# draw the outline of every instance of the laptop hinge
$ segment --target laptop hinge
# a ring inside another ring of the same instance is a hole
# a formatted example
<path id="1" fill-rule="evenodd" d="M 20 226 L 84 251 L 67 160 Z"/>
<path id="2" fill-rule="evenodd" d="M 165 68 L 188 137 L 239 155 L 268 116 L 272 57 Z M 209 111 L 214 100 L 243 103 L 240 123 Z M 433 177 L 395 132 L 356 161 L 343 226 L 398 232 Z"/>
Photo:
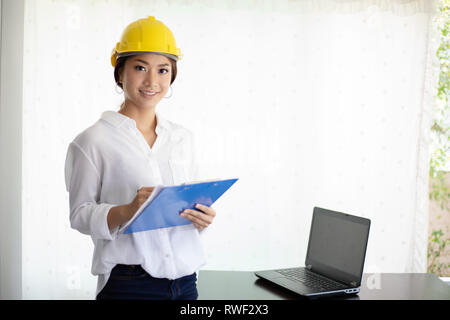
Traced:
<path id="1" fill-rule="evenodd" d="M 357 283 L 354 281 L 350 282 L 350 286 L 351 285 L 355 287 L 357 286 Z"/>
<path id="2" fill-rule="evenodd" d="M 310 270 L 312 269 L 312 265 L 306 265 L 306 267 L 309 271 Z"/>

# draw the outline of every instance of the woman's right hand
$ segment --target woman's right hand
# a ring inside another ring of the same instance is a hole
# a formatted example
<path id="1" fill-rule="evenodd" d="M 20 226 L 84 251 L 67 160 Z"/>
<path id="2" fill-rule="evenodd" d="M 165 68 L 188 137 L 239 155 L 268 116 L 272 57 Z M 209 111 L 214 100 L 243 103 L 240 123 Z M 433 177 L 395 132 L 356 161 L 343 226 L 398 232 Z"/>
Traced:
<path id="1" fill-rule="evenodd" d="M 124 223 L 131 219 L 136 212 L 141 206 L 149 197 L 153 191 L 155 187 L 141 187 L 137 192 L 136 196 L 135 197 L 132 202 L 127 205 L 126 206 L 125 214 L 124 219 L 127 219 L 122 223 Z"/>
<path id="2" fill-rule="evenodd" d="M 109 212 L 107 218 L 108 228 L 111 230 L 125 223 L 131 219 L 136 212 L 141 206 L 148 198 L 154 190 L 154 187 L 143 187 L 138 190 L 136 195 L 132 202 L 129 203 L 129 204 L 112 207 Z"/>

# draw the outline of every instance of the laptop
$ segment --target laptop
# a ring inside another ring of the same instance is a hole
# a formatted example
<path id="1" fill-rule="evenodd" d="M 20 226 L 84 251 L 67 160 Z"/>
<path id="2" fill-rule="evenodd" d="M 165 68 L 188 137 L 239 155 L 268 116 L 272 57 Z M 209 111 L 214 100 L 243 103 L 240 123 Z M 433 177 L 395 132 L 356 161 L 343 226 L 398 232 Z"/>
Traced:
<path id="1" fill-rule="evenodd" d="M 370 226 L 370 220 L 365 218 L 321 208 L 314 206 L 307 252 L 305 263 L 305 267 L 260 271 L 255 272 L 256 276 L 301 295 L 312 298 L 324 296 L 354 294 L 359 293 L 363 271 Z"/>

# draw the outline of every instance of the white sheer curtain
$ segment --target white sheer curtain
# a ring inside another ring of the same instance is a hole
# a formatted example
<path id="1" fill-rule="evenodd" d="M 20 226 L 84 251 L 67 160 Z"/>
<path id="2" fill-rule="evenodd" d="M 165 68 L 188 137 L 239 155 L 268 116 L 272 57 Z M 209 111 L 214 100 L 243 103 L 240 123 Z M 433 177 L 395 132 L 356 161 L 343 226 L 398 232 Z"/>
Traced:
<path id="1" fill-rule="evenodd" d="M 118 110 L 122 97 L 116 93 L 109 54 L 125 26 L 135 19 L 153 15 L 171 28 L 184 55 L 173 87 L 174 95 L 158 105 L 158 111 L 170 119 L 191 129 L 196 137 L 201 169 L 204 177 L 239 177 L 237 184 L 214 205 L 219 215 L 204 237 L 209 262 L 205 269 L 250 270 L 301 265 L 304 261 L 313 206 L 320 206 L 370 218 L 372 222 L 365 272 L 426 272 L 428 128 L 434 78 L 431 27 L 436 2 L 423 0 L 371 1 L 328 0 L 288 1 L 76 1 L 40 0 L 25 3 L 23 157 L 23 296 L 27 299 L 77 299 L 94 297 L 96 279 L 90 273 L 92 246 L 90 238 L 69 228 L 68 194 L 64 186 L 63 165 L 68 144 L 80 131 L 94 123 L 104 110 Z"/>

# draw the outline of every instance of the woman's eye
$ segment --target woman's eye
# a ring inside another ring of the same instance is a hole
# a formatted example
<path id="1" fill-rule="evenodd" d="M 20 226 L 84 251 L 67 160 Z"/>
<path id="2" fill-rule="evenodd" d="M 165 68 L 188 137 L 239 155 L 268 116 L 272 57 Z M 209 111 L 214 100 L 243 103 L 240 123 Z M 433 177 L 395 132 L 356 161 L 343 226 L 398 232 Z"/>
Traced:
<path id="1" fill-rule="evenodd" d="M 137 65 L 139 66 L 135 66 L 135 69 L 141 71 L 146 71 L 145 67 L 141 66 Z"/>
<path id="2" fill-rule="evenodd" d="M 165 74 L 169 72 L 168 69 L 160 69 L 160 73 Z"/>

